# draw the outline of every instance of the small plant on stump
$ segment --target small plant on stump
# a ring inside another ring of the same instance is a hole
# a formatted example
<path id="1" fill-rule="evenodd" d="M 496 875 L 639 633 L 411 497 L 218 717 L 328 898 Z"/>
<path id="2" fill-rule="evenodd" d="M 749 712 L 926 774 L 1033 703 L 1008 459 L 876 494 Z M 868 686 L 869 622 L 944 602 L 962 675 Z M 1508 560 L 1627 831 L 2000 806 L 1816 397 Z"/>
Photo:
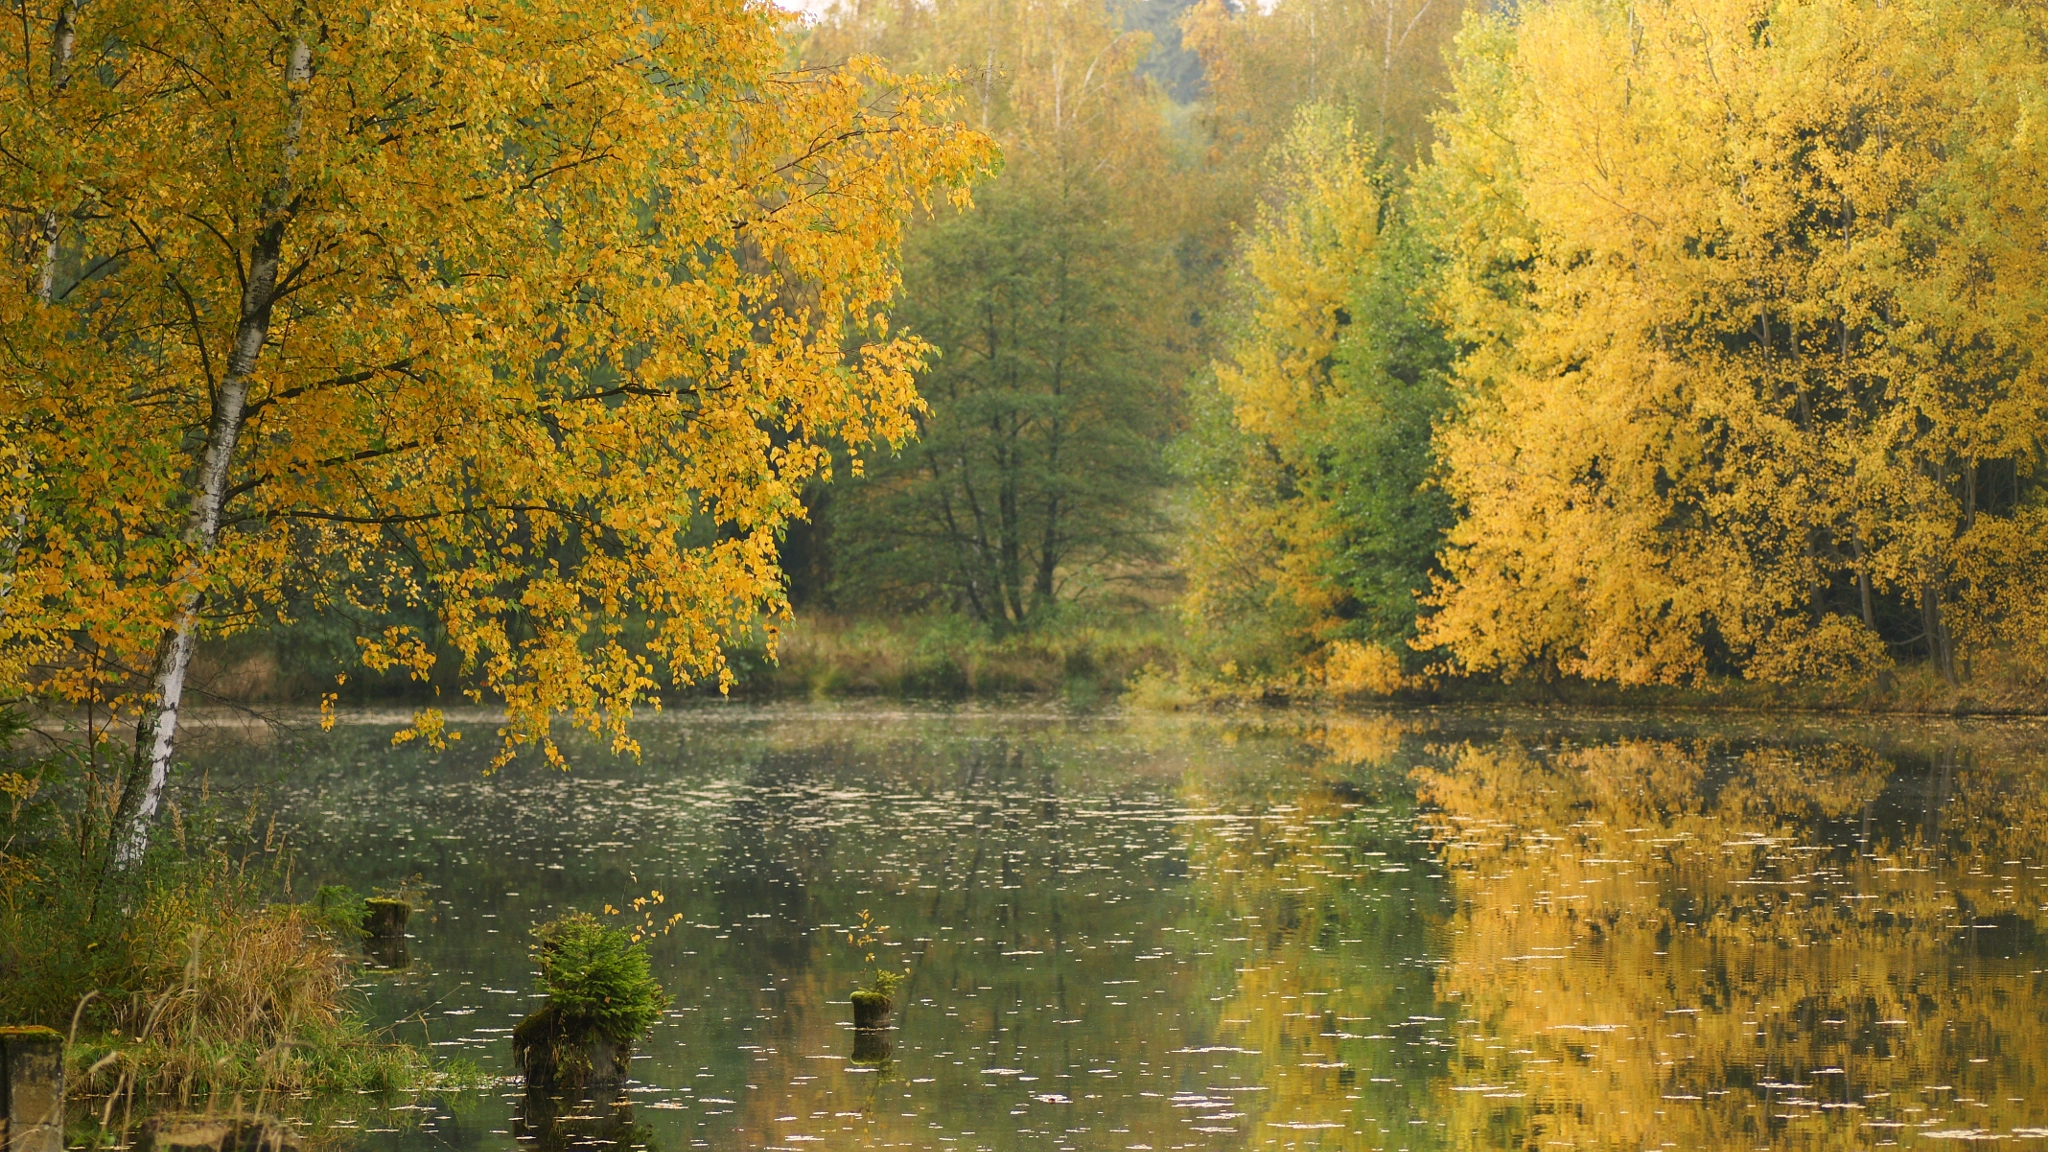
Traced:
<path id="1" fill-rule="evenodd" d="M 862 910 L 856 923 L 847 930 L 848 943 L 864 953 L 864 961 L 869 967 L 862 982 L 852 994 L 856 1031 L 878 1031 L 886 1027 L 896 990 L 907 977 L 906 973 L 876 964 L 875 947 L 883 944 L 887 926 L 875 924 L 869 910 Z"/>
<path id="2" fill-rule="evenodd" d="M 605 925 L 589 914 L 573 912 L 534 929 L 533 958 L 539 968 L 546 1004 L 519 1024 L 513 1034 L 516 1060 L 530 1088 L 577 1088 L 623 1080 L 633 1044 L 643 1037 L 670 1001 L 651 974 L 646 949 L 622 930 Z"/>

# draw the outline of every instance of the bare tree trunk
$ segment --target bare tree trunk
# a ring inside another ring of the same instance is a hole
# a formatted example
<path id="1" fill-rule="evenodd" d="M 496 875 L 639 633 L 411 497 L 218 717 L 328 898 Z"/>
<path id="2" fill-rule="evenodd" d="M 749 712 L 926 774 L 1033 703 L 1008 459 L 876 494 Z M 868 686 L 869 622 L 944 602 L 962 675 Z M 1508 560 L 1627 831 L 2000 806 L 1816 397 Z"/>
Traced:
<path id="1" fill-rule="evenodd" d="M 303 118 L 301 90 L 310 77 L 311 43 L 296 35 L 290 45 L 284 74 L 289 107 L 284 150 L 278 177 L 263 199 L 263 228 L 257 235 L 241 297 L 237 328 L 225 375 L 215 393 L 214 406 L 184 539 L 194 554 L 179 578 L 180 589 L 172 620 L 161 639 L 152 671 L 150 702 L 138 725 L 136 749 L 124 781 L 112 831 L 115 865 L 132 865 L 147 850 L 151 826 L 161 803 L 178 729 L 180 708 L 203 598 L 198 568 L 217 545 L 220 521 L 252 375 L 268 336 L 275 301 L 281 251 L 290 216 L 291 171 Z"/>
<path id="2" fill-rule="evenodd" d="M 1924 631 L 1930 657 L 1946 683 L 1953 689 L 1960 686 L 1955 670 L 1952 644 L 1942 609 L 1940 592 L 1931 581 L 1922 585 L 1921 602 Z"/>
<path id="3" fill-rule="evenodd" d="M 1862 620 L 1872 632 L 1876 632 L 1874 617 L 1872 590 L 1867 561 L 1858 531 L 1852 523 L 1850 530 L 1851 545 L 1856 567 L 1856 578 L 1859 595 Z"/>

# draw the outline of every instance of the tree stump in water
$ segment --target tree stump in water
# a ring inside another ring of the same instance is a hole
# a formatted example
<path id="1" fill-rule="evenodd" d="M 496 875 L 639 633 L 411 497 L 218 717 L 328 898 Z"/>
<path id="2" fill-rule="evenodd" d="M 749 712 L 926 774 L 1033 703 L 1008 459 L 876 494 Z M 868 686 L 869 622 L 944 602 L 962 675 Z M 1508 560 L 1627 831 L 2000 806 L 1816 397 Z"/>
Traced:
<path id="1" fill-rule="evenodd" d="M 63 1040 L 59 1033 L 44 1027 L 0 1027 L 0 1152 L 63 1152 Z"/>
<path id="2" fill-rule="evenodd" d="M 410 960 L 407 942 L 404 935 L 391 938 L 370 938 L 365 940 L 363 945 L 366 956 L 376 968 L 388 970 L 401 970 L 409 967 Z"/>
<path id="3" fill-rule="evenodd" d="M 364 901 L 365 913 L 363 921 L 363 932 L 372 940 L 402 939 L 413 908 L 406 900 L 377 897 L 371 897 Z"/>
<path id="4" fill-rule="evenodd" d="M 889 1064 L 892 1057 L 892 1045 L 887 1031 L 882 1029 L 856 1029 L 850 1063 L 856 1066 L 871 1067 L 881 1067 Z"/>
<path id="5" fill-rule="evenodd" d="M 587 1021 L 580 1021 L 551 1006 L 529 1015 L 514 1029 L 513 1038 L 515 1062 L 524 1077 L 529 1090 L 549 1091 L 618 1084 L 625 1079 L 632 1047 L 605 1036 Z"/>
<path id="6" fill-rule="evenodd" d="M 887 1028 L 892 1005 L 891 999 L 877 992 L 862 990 L 852 993 L 851 1000 L 854 1012 L 854 1025 L 857 1032 L 872 1032 Z"/>

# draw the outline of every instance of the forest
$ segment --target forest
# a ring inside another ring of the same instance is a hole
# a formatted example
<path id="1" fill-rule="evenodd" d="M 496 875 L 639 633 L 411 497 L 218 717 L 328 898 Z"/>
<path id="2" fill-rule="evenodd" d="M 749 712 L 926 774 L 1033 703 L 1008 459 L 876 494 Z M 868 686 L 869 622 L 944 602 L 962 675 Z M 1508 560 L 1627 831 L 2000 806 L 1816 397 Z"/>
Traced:
<path id="1" fill-rule="evenodd" d="M 20 691 L 173 730 L 178 699 L 362 702 L 454 694 L 511 709 L 506 747 L 549 746 L 556 717 L 625 742 L 625 717 L 666 695 L 1061 695 L 1178 707 L 1250 699 L 1642 699 L 1948 710 L 2033 710 L 2048 644 L 2039 337 L 2042 26 L 2026 5 L 1556 3 L 866 0 L 803 14 L 713 6 L 731 38 L 671 63 L 609 67 L 610 10 L 563 2 L 534 17 L 591 30 L 559 42 L 505 20 L 483 41 L 433 25 L 324 24 L 285 90 L 228 25 L 185 28 L 91 8 L 162 53 L 80 52 L 73 5 L 28 28 L 7 130 L 25 281 L 4 318 L 17 386 L 6 394 L 5 677 Z M 641 65 L 708 84 L 674 118 Z M 509 76 L 604 76 L 558 100 Z M 165 63 L 217 60 L 210 88 Z"/>
<path id="2" fill-rule="evenodd" d="M 1604 1093 L 1687 1103 L 1698 1131 L 1763 1135 L 1782 1107 L 1862 1109 L 1925 1079 L 1997 1096 L 2037 1071 L 2002 1043 L 2010 961 L 2036 955 L 2037 717 L 2048 689 L 2048 8 L 2001 0 L 837 0 L 799 11 L 758 0 L 22 0 L 0 28 L 0 252 L 0 1083 L 35 1049 L 71 1083 L 73 1144 L 130 1146 L 129 1108 L 462 1095 L 524 1080 L 518 1137 L 578 1147 L 535 1091 L 626 1081 L 635 1045 L 656 1040 L 664 1108 L 741 1147 L 777 1124 L 882 1116 L 883 1085 L 969 1129 L 1073 1106 L 1159 1138 L 1257 1109 L 1379 1149 L 1397 1114 L 1460 1147 L 1606 1139 Z M 1732 1071 L 1580 1083 L 1520 1064 L 1579 1064 L 1624 1027 L 1651 1053 L 1688 1038 Z M 1770 1098 L 1908 1036 L 1927 1070 L 1862 1076 L 1859 1101 Z M 1843 939 L 1908 973 L 1961 931 L 1971 967 L 1852 985 L 1822 946 Z M 1583 946 L 1596 960 L 1560 1015 L 1517 975 Z M 1678 951 L 1742 970 L 1747 1008 L 1704 977 L 1622 988 Z M 1267 1103 L 1181 1097 L 1231 1068 L 1276 1082 Z M 1110 1054 L 1034 1072 L 1040 1024 Z M 1795 1039 L 1779 1072 L 1748 1060 L 1752 1011 Z M 803 1007 L 725 1016 L 703 975 Z M 1569 1099 L 1516 1104 L 1520 1076 L 1550 1076 Z M 747 1082 L 770 1057 L 790 1063 L 787 1093 Z M 952 1063 L 895 1081 L 926 1044 Z M 598 1143 L 650 1148 L 629 1118 Z M 519 1025 L 466 1030 L 481 1002 Z M 1853 886 L 1870 906 L 1796 901 Z M 1345 996 L 1334 972 L 1392 973 Z"/>
<path id="3" fill-rule="evenodd" d="M 1471 693 L 1479 685 L 1682 686 L 1754 701 L 2038 701 L 2044 632 L 2041 317 L 2041 20 L 2019 5 L 1546 3 L 1463 9 L 1434 0 L 1356 4 L 997 4 L 945 1 L 835 7 L 804 29 L 805 60 L 879 59 L 960 85 L 967 121 L 996 140 L 1003 159 L 962 207 L 910 231 L 900 320 L 930 344 L 916 441 L 815 495 L 789 556 L 795 603 L 827 612 L 957 614 L 995 635 L 1159 614 L 1178 696 Z"/>

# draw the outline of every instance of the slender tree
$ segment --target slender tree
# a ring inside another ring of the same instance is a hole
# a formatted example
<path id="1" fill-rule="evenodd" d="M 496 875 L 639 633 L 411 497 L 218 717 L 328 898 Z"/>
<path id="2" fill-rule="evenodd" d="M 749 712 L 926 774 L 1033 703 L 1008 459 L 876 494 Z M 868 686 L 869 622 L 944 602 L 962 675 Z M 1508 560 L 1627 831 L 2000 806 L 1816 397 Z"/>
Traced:
<path id="1" fill-rule="evenodd" d="M 934 5 L 871 5 L 841 12 L 806 45 L 815 54 L 870 48 L 899 61 L 960 69 L 971 115 L 1004 145 L 1005 167 L 971 209 L 949 214 L 916 231 L 906 251 L 906 302 L 898 318 L 938 350 L 920 385 L 928 404 L 917 443 L 896 457 L 870 461 L 868 476 L 836 502 L 830 525 L 841 601 L 902 606 L 945 603 L 1002 632 L 1026 626 L 1066 600 L 1097 592 L 1159 559 L 1165 474 L 1160 453 L 1173 419 L 1174 376 L 1185 351 L 1186 313 L 1170 259 L 1175 214 L 1157 89 L 1140 73 L 1148 37 L 1122 29 L 1104 6 L 1059 0 L 1014 5 L 962 0 Z"/>

